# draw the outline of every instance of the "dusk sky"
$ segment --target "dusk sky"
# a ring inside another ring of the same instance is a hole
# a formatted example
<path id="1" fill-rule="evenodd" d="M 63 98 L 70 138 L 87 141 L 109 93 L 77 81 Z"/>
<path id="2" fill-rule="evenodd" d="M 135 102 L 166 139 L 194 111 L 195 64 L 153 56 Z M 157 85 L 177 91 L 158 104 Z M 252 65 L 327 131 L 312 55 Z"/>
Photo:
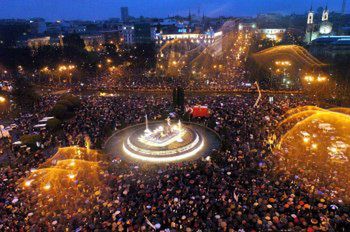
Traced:
<path id="1" fill-rule="evenodd" d="M 193 13 L 197 13 L 200 7 L 202 15 L 203 11 L 208 16 L 218 16 L 222 15 L 229 16 L 253 16 L 259 13 L 264 13 L 271 12 L 288 14 L 291 13 L 304 13 L 310 8 L 311 0 L 0 0 L 0 18 L 23 18 L 42 17 L 48 20 L 67 19 L 87 19 L 92 20 L 97 19 L 106 19 L 114 17 L 120 17 L 120 6 L 129 6 L 129 14 L 133 16 L 148 16 L 165 17 L 176 14 L 181 15 L 188 15 L 189 7 Z M 342 0 L 330 0 L 328 4 L 329 10 L 339 12 L 342 4 Z M 313 0 L 314 8 L 325 5 L 328 0 Z M 350 1 L 347 7 L 347 12 L 349 12 Z"/>

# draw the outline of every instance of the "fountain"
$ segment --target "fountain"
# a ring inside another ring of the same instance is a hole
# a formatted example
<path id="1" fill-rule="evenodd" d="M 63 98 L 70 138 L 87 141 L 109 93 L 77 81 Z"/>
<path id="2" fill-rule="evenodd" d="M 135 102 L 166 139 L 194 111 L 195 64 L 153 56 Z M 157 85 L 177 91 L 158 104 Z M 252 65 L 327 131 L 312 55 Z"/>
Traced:
<path id="1" fill-rule="evenodd" d="M 183 142 L 182 137 L 186 134 L 186 130 L 182 128 L 181 121 L 176 125 L 171 125 L 171 121 L 170 118 L 166 118 L 167 123 L 165 127 L 165 129 L 162 125 L 152 131 L 151 131 L 148 126 L 147 115 L 146 118 L 146 126 L 145 133 L 139 137 L 139 141 L 148 146 L 163 147 L 169 145 L 175 141 L 179 142 Z"/>
<path id="2" fill-rule="evenodd" d="M 117 154 L 123 157 L 144 162 L 162 163 L 169 162 L 177 162 L 194 158 L 210 152 L 210 148 L 216 148 L 220 146 L 220 143 L 215 133 L 209 129 L 199 125 L 187 123 L 183 124 L 179 119 L 177 123 L 172 122 L 169 116 L 165 121 L 148 122 L 148 118 L 145 114 L 145 124 L 141 124 L 129 127 L 116 133 L 107 141 L 106 146 L 107 153 L 114 154 L 118 150 Z"/>

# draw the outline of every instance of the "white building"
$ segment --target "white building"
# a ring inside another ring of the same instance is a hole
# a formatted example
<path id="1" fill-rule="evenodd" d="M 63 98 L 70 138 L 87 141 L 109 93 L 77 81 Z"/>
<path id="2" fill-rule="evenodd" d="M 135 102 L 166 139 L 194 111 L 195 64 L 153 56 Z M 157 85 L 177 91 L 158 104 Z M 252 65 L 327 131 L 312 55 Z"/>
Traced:
<path id="1" fill-rule="evenodd" d="M 212 31 L 208 31 L 207 33 L 201 34 L 192 33 L 176 34 L 162 34 L 160 33 L 156 34 L 156 43 L 160 45 L 168 41 L 175 40 L 184 40 L 188 41 L 192 43 L 196 43 L 211 44 L 215 42 L 215 40 L 221 38 L 223 33 L 220 31 L 215 33 Z"/>
<path id="2" fill-rule="evenodd" d="M 135 43 L 135 39 L 134 37 L 135 33 L 135 29 L 133 25 L 123 25 L 121 30 L 122 34 L 123 42 L 126 44 L 133 44 Z"/>
<path id="3" fill-rule="evenodd" d="M 27 40 L 27 46 L 33 49 L 36 49 L 43 46 L 47 46 L 50 45 L 50 37 L 48 36 L 43 37 L 31 38 Z"/>
<path id="4" fill-rule="evenodd" d="M 286 31 L 286 29 L 278 28 L 267 28 L 263 29 L 258 29 L 258 31 L 261 35 L 264 39 L 265 38 L 275 41 L 280 41 L 283 37 Z"/>

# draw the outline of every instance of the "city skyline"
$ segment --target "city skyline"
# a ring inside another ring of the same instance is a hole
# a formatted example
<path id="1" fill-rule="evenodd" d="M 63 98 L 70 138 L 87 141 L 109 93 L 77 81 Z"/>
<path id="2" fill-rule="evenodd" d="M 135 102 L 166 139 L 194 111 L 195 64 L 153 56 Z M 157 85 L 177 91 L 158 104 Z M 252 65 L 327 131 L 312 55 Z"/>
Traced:
<path id="1" fill-rule="evenodd" d="M 117 1 L 115 0 L 103 0 L 99 1 L 85 0 L 77 0 L 73 2 L 66 0 L 61 0 L 58 4 L 56 1 L 32 0 L 2 0 L 2 6 L 0 10 L 0 19 L 20 18 L 27 19 L 35 17 L 42 17 L 49 21 L 61 19 L 72 20 L 76 19 L 87 20 L 99 20 L 111 18 L 120 18 L 120 7 L 125 6 L 129 8 L 129 15 L 137 17 L 141 16 L 150 17 L 164 17 L 176 15 L 187 16 L 190 9 L 193 14 L 204 14 L 211 17 L 224 16 L 254 16 L 260 13 L 277 13 L 286 14 L 295 13 L 299 14 L 306 13 L 310 7 L 311 1 L 294 0 L 294 1 L 284 0 L 273 0 L 265 1 L 249 0 L 221 1 L 215 0 L 211 1 L 207 0 L 202 1 L 196 0 L 190 2 L 183 0 L 166 0 L 162 1 L 148 0 L 139 0 L 137 3 L 124 0 Z M 342 0 L 336 1 L 328 2 L 328 7 L 330 11 L 341 12 Z M 313 6 L 314 10 L 322 6 L 326 6 L 327 0 L 313 0 Z M 349 3 L 345 11 L 349 13 Z"/>

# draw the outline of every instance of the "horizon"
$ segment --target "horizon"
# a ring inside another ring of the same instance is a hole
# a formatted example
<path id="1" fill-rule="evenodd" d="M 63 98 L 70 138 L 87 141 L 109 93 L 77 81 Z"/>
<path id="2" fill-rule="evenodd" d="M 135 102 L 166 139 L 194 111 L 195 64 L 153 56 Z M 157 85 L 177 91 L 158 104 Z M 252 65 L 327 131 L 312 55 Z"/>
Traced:
<path id="1" fill-rule="evenodd" d="M 129 15 L 137 18 L 141 16 L 151 18 L 165 18 L 169 16 L 187 16 L 190 10 L 193 15 L 204 15 L 208 17 L 218 17 L 222 16 L 229 17 L 254 17 L 259 14 L 270 13 L 276 13 L 285 15 L 296 14 L 305 14 L 310 8 L 311 3 L 300 0 L 294 0 L 292 8 L 290 5 L 291 0 L 272 0 L 268 1 L 248 0 L 237 0 L 233 2 L 228 0 L 221 1 L 217 0 L 210 1 L 206 0 L 202 1 L 198 0 L 194 0 L 190 2 L 185 0 L 166 0 L 162 1 L 148 0 L 140 0 L 137 2 L 132 2 L 124 0 L 119 1 L 113 0 L 102 0 L 98 2 L 90 0 L 77 0 L 73 3 L 68 0 L 61 0 L 58 5 L 56 1 L 32 0 L 2 0 L 2 7 L 0 10 L 0 19 L 20 19 L 43 18 L 47 21 L 66 20 L 87 20 L 91 21 L 104 20 L 112 18 L 121 18 L 120 13 L 120 7 L 125 6 L 129 8 Z M 341 8 L 342 0 L 339 0 L 328 3 L 328 7 L 331 12 L 340 12 Z M 313 7 L 315 12 L 317 8 L 326 6 L 326 0 L 313 0 Z M 349 12 L 350 3 L 346 8 L 346 12 Z"/>

